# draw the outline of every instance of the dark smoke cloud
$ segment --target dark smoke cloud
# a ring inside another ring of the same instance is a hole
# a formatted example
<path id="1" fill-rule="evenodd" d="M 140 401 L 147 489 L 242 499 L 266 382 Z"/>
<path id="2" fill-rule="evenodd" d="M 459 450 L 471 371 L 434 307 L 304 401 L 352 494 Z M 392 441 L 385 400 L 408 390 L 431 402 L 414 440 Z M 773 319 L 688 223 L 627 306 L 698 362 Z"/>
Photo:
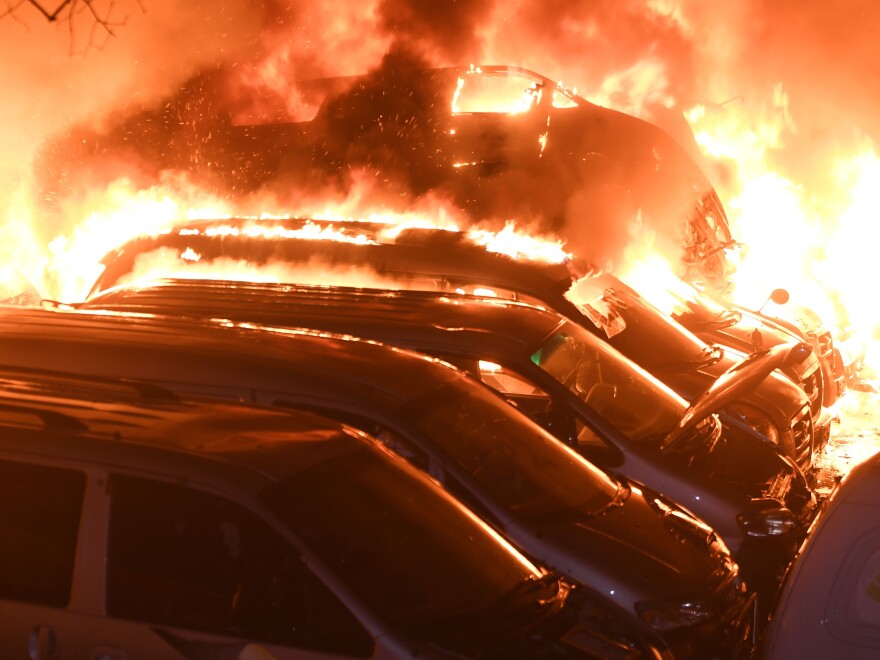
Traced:
<path id="1" fill-rule="evenodd" d="M 378 8 L 379 28 L 391 35 L 401 44 L 430 56 L 433 54 L 436 61 L 446 64 L 469 64 L 482 54 L 482 45 L 478 29 L 489 17 L 495 4 L 494 0 L 435 0 L 431 2 L 416 0 L 382 0 Z"/>

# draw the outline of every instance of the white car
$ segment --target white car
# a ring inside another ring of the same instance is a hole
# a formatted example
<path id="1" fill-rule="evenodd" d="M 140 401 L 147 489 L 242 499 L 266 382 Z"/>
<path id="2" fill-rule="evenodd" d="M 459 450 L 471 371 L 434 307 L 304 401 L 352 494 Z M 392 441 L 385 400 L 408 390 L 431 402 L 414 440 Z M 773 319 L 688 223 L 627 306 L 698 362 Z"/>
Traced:
<path id="1" fill-rule="evenodd" d="M 824 511 L 818 516 L 790 571 L 766 637 L 763 656 L 769 660 L 795 658 L 880 659 L 880 453 L 857 466 L 833 492 Z"/>

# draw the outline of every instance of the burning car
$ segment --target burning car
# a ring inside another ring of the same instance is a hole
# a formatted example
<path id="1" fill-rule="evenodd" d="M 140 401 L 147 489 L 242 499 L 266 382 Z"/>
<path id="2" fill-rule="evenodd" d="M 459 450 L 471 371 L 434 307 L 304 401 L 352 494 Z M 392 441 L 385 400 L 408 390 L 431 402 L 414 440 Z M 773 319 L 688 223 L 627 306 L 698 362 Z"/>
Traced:
<path id="1" fill-rule="evenodd" d="M 432 481 L 358 431 L 317 415 L 204 400 L 181 400 L 169 391 L 115 379 L 92 379 L 43 371 L 3 370 L 0 403 L 0 518 L 5 537 L 0 566 L 0 650 L 10 658 L 29 648 L 31 657 L 94 657 L 98 648 L 105 655 L 167 659 L 261 655 L 282 659 L 315 654 L 327 657 L 509 657 L 522 654 L 549 658 L 656 657 L 665 648 L 602 599 L 527 560 Z"/>
<path id="2" fill-rule="evenodd" d="M 308 327 L 327 332 L 352 334 L 434 355 L 478 376 L 567 444 L 604 469 L 635 480 L 672 498 L 708 522 L 729 545 L 751 586 L 772 594 L 777 580 L 794 553 L 815 509 L 815 499 L 801 471 L 764 437 L 747 428 L 723 426 L 712 413 L 782 364 L 802 359 L 811 350 L 804 344 L 756 356 L 723 378 L 690 408 L 674 393 L 581 326 L 549 310 L 521 303 L 424 291 L 391 291 L 203 281 L 181 281 L 111 290 L 83 305 L 89 310 L 224 319 L 283 327 Z"/>
<path id="3" fill-rule="evenodd" d="M 341 283 L 364 281 L 391 288 L 419 288 L 469 292 L 489 292 L 500 297 L 522 300 L 549 306 L 598 335 L 691 401 L 707 390 L 718 377 L 741 359 L 709 346 L 664 315 L 611 275 L 581 278 L 573 288 L 572 264 L 524 259 L 516 260 L 473 243 L 463 232 L 413 228 L 400 230 L 393 238 L 384 235 L 400 228 L 378 223 L 313 222 L 295 219 L 260 222 L 244 219 L 189 222 L 162 235 L 137 237 L 108 254 L 103 260 L 104 268 L 88 297 L 116 285 L 152 275 L 169 275 L 267 279 L 285 282 Z M 820 365 L 814 355 L 807 355 L 803 363 L 785 368 L 798 387 L 775 372 L 722 411 L 732 423 L 756 428 L 780 444 L 807 474 L 811 472 L 814 433 L 827 433 L 831 418 L 823 416 L 816 386 Z M 584 299 L 579 305 L 572 299 L 574 291 Z M 568 259 L 559 249 L 556 260 Z"/>
<path id="4" fill-rule="evenodd" d="M 539 73 L 516 66 L 477 66 L 424 69 L 392 61 L 363 76 L 300 81 L 296 85 L 298 107 L 313 108 L 314 115 L 254 125 L 231 119 L 228 153 L 240 154 L 229 168 L 235 188 L 256 189 L 283 174 L 284 180 L 313 185 L 316 178 L 341 178 L 351 169 L 362 167 L 417 197 L 431 190 L 449 196 L 474 219 L 516 218 L 522 221 L 539 220 L 543 227 L 557 230 L 566 227 L 583 236 L 583 249 L 608 248 L 597 236 L 605 236 L 610 244 L 624 239 L 629 225 L 637 217 L 656 230 L 693 278 L 724 282 L 729 270 L 724 251 L 735 245 L 718 195 L 692 158 L 660 128 L 637 118 L 593 104 L 561 84 Z M 608 255 L 593 253 L 584 256 L 596 260 Z"/>
<path id="5" fill-rule="evenodd" d="M 629 614 L 631 626 L 647 625 L 685 655 L 736 655 L 752 647 L 754 599 L 747 594 L 736 566 L 722 540 L 706 525 L 652 489 L 606 475 L 463 372 L 432 359 L 368 342 L 300 331 L 274 332 L 228 322 L 197 321 L 130 315 L 71 313 L 5 309 L 0 314 L 0 363 L 13 367 L 128 379 L 147 394 L 170 390 L 180 395 L 205 395 L 317 411 L 370 431 L 386 445 L 433 476 L 530 556 L 589 586 L 601 607 Z M 298 501 L 311 507 L 311 498 L 304 496 Z"/>

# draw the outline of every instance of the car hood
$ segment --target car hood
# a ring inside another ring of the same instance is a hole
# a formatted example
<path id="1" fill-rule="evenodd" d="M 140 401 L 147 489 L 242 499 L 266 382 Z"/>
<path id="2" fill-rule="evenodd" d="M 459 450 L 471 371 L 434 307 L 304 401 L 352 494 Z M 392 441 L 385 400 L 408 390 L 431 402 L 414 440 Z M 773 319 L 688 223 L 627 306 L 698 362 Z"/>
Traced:
<path id="1" fill-rule="evenodd" d="M 800 338 L 789 332 L 765 322 L 750 314 L 744 313 L 736 324 L 722 328 L 695 333 L 702 339 L 708 342 L 715 343 L 746 353 L 765 350 L 770 347 L 793 342 L 799 342 Z M 816 355 L 806 357 L 804 361 L 790 365 L 789 372 L 799 380 L 812 371 L 819 360 Z"/>
<path id="2" fill-rule="evenodd" d="M 554 546 L 556 551 L 545 551 L 541 556 L 558 570 L 600 588 L 622 590 L 634 595 L 636 599 L 660 599 L 684 596 L 696 598 L 708 596 L 735 568 L 724 546 L 719 543 L 712 529 L 647 488 L 633 486 L 630 494 L 625 500 L 601 513 L 587 517 L 562 521 L 536 521 L 532 525 L 542 543 Z"/>
<path id="3" fill-rule="evenodd" d="M 684 436 L 703 419 L 758 386 L 774 369 L 785 369 L 802 362 L 811 354 L 812 348 L 809 344 L 802 342 L 775 346 L 765 352 L 749 356 L 723 373 L 708 390 L 694 401 L 686 411 L 677 425 L 663 441 L 663 447 L 671 446 Z"/>

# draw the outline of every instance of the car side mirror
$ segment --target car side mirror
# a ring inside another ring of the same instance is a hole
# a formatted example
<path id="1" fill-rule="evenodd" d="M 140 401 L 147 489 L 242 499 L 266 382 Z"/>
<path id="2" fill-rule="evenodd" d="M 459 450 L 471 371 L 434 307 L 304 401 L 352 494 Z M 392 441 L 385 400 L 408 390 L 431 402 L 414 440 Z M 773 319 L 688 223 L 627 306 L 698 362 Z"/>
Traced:
<path id="1" fill-rule="evenodd" d="M 781 305 L 786 304 L 790 299 L 789 293 L 786 289 L 782 288 L 777 288 L 772 291 L 770 295 L 770 300 L 776 304 Z"/>
<path id="2" fill-rule="evenodd" d="M 789 302 L 790 298 L 789 292 L 783 288 L 778 288 L 773 290 L 768 298 L 757 310 L 758 313 L 762 313 L 765 306 L 771 301 L 778 305 L 783 305 Z"/>

